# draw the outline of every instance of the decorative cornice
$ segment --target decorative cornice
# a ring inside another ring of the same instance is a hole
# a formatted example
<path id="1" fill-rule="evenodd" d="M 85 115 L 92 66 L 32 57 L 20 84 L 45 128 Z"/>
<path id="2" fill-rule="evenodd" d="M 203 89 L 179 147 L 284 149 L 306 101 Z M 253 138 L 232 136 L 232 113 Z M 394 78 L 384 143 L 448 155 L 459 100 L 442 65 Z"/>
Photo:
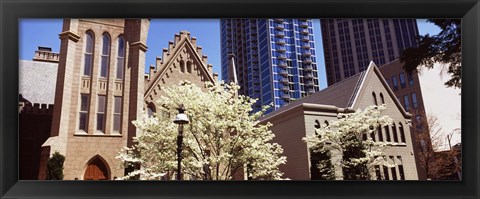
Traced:
<path id="1" fill-rule="evenodd" d="M 70 31 L 67 31 L 63 32 L 59 34 L 59 38 L 62 40 L 67 39 L 69 39 L 75 42 L 78 42 L 80 38 L 80 36 L 75 33 L 74 33 Z"/>
<path id="2" fill-rule="evenodd" d="M 135 42 L 134 42 L 130 44 L 130 48 L 137 48 L 143 51 L 144 52 L 146 52 L 148 48 L 147 45 L 139 41 Z"/>

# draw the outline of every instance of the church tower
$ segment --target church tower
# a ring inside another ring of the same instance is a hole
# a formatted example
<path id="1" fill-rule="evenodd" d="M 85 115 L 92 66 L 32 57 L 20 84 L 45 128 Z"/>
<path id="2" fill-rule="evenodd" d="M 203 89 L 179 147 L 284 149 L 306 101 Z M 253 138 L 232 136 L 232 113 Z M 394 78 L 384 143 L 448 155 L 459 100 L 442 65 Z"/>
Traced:
<path id="1" fill-rule="evenodd" d="M 71 180 L 76 179 L 83 180 L 111 180 L 124 174 L 123 164 L 116 159 L 119 150 L 128 145 L 135 133 L 135 128 L 131 122 L 139 117 L 143 110 L 144 87 L 145 53 L 147 49 L 146 42 L 150 21 L 146 19 L 64 19 L 62 33 L 60 33 L 61 45 L 53 115 L 51 137 L 42 145 L 42 154 L 43 166 L 50 155 L 57 151 L 65 156 L 64 171 L 64 180 Z M 38 177 L 44 180 L 44 175 Z"/>

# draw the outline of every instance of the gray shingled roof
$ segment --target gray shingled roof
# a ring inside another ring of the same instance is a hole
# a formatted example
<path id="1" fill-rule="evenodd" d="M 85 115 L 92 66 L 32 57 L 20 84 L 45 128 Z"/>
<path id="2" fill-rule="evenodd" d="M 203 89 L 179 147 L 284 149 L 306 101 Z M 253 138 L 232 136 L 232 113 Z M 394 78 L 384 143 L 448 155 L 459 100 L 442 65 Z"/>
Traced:
<path id="1" fill-rule="evenodd" d="M 22 94 L 23 98 L 27 100 L 32 103 L 50 104 L 54 104 L 55 90 L 57 74 L 58 63 L 54 63 L 34 61 L 24 60 L 19 60 L 19 94 Z"/>
<path id="2" fill-rule="evenodd" d="M 311 95 L 298 100 L 269 113 L 264 116 L 264 118 L 267 118 L 297 106 L 304 103 L 321 104 L 326 105 L 330 105 L 335 106 L 341 108 L 347 108 L 351 106 L 352 100 L 356 95 L 365 75 L 365 70 L 364 72 L 359 73 L 339 82 Z"/>

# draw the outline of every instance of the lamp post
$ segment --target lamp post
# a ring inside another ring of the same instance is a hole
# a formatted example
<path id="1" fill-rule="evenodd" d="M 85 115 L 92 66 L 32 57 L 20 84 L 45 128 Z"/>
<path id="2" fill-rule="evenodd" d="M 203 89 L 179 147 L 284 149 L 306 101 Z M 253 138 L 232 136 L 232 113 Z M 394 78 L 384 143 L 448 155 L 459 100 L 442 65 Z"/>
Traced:
<path id="1" fill-rule="evenodd" d="M 183 125 L 189 123 L 189 120 L 187 116 L 184 112 L 185 112 L 185 108 L 184 108 L 183 104 L 177 109 L 179 113 L 176 116 L 175 120 L 173 121 L 174 123 L 179 125 L 178 131 L 177 142 L 177 180 L 181 180 L 181 166 L 182 154 L 183 132 Z"/>

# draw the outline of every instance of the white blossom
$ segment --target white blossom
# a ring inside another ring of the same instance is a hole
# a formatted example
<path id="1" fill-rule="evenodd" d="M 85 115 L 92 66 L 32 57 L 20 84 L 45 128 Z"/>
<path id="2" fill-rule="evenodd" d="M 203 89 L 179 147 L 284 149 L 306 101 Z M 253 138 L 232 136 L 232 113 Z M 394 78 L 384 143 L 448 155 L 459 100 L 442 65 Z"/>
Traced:
<path id="1" fill-rule="evenodd" d="M 330 125 L 315 130 L 315 134 L 302 138 L 307 144 L 310 149 L 321 150 L 325 150 L 323 146 L 328 146 L 328 150 L 333 150 L 344 151 L 349 146 L 356 144 L 361 144 L 365 157 L 353 158 L 348 161 L 341 161 L 337 167 L 343 168 L 356 166 L 360 164 L 366 164 L 371 174 L 372 173 L 375 165 L 383 165 L 388 167 L 392 167 L 385 158 L 384 149 L 387 147 L 395 145 L 397 143 L 387 142 L 376 142 L 372 140 L 370 136 L 371 134 L 376 135 L 378 127 L 392 124 L 393 120 L 389 117 L 381 114 L 384 109 L 385 110 L 385 105 L 379 106 L 370 106 L 363 110 L 359 109 L 353 113 L 343 114 L 339 114 L 338 120 L 330 121 Z M 349 140 L 344 138 L 351 135 L 354 139 Z M 367 139 L 363 140 L 364 135 L 366 135 Z M 320 168 L 324 165 L 316 165 Z"/>
<path id="2" fill-rule="evenodd" d="M 143 118 L 133 122 L 137 129 L 137 135 L 134 139 L 134 147 L 126 148 L 120 152 L 117 158 L 125 162 L 125 166 L 136 164 L 140 165 L 139 169 L 122 178 L 127 179 L 137 175 L 142 179 L 152 180 L 161 178 L 174 179 L 177 168 L 176 140 L 178 133 L 178 125 L 173 123 L 173 119 L 178 112 L 177 109 L 182 103 L 186 109 L 185 114 L 189 117 L 190 123 L 184 126 L 182 172 L 186 179 L 231 180 L 234 174 L 243 174 L 244 168 L 248 168 L 248 176 L 254 179 L 281 179 L 283 174 L 278 168 L 281 164 L 286 164 L 286 157 L 280 155 L 283 151 L 282 146 L 271 142 L 275 135 L 269 130 L 270 124 L 259 124 L 257 120 L 265 111 L 269 107 L 264 107 L 263 111 L 251 114 L 252 105 L 257 101 L 246 96 L 237 95 L 238 85 L 221 83 L 214 85 L 210 83 L 207 87 L 208 91 L 204 92 L 198 87 L 188 82 L 183 82 L 179 84 L 165 89 L 164 94 L 156 103 L 156 112 L 152 117 L 145 114 Z"/>

